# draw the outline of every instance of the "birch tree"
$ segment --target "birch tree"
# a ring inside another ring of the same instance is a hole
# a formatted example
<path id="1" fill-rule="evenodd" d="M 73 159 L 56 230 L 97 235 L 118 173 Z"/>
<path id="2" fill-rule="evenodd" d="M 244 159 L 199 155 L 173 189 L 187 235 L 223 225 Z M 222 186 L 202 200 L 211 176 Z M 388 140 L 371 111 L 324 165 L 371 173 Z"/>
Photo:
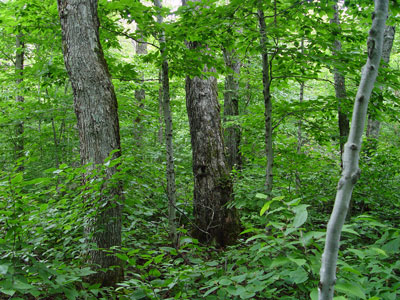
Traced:
<path id="1" fill-rule="evenodd" d="M 319 300 L 329 300 L 333 299 L 337 260 L 341 232 L 346 216 L 351 198 L 353 188 L 360 176 L 359 161 L 359 156 L 364 128 L 367 115 L 368 102 L 370 98 L 378 72 L 382 52 L 383 38 L 385 28 L 385 24 L 388 14 L 388 0 L 375 0 L 375 10 L 372 16 L 372 24 L 367 43 L 368 56 L 367 61 L 362 70 L 361 80 L 355 100 L 350 131 L 348 140 L 344 147 L 343 162 L 343 169 L 341 177 L 338 184 L 335 202 L 331 216 L 328 224 L 324 251 L 322 257 L 322 263 L 320 271 L 319 294 Z"/>

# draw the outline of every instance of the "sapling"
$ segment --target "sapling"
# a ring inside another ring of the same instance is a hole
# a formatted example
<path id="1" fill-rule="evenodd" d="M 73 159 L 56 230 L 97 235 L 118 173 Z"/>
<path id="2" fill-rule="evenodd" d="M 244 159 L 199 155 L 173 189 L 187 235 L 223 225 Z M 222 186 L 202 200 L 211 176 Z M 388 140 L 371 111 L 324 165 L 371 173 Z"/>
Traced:
<path id="1" fill-rule="evenodd" d="M 368 56 L 366 64 L 362 69 L 362 74 L 360 83 L 354 105 L 352 120 L 349 136 L 344 148 L 343 159 L 343 170 L 337 188 L 337 192 L 334 207 L 327 228 L 325 247 L 322 257 L 322 263 L 320 271 L 319 294 L 319 300 L 329 300 L 333 299 L 335 280 L 336 282 L 336 268 L 340 237 L 342 228 L 346 217 L 353 188 L 357 181 L 360 175 L 359 162 L 359 156 L 364 128 L 367 112 L 368 103 L 377 75 L 381 57 L 385 24 L 388 14 L 388 0 L 375 0 L 375 10 L 372 16 L 372 24 L 367 43 Z"/>

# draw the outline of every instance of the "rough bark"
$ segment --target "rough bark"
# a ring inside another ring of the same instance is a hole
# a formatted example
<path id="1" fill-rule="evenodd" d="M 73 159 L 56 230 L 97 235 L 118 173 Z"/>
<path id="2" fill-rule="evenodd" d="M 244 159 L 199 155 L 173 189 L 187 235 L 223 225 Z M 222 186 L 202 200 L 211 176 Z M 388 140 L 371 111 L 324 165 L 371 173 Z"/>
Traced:
<path id="1" fill-rule="evenodd" d="M 273 183 L 273 175 L 274 155 L 273 151 L 272 120 L 272 98 L 271 94 L 270 89 L 271 82 L 270 77 L 269 60 L 268 51 L 266 43 L 267 43 L 266 26 L 264 13 L 262 9 L 258 9 L 258 17 L 260 32 L 260 41 L 262 61 L 263 94 L 265 111 L 264 113 L 265 117 L 265 133 L 266 155 L 267 161 L 266 174 L 266 178 L 265 185 L 267 194 L 271 194 Z"/>
<path id="2" fill-rule="evenodd" d="M 217 79 L 212 76 L 207 77 L 199 76 L 192 77 L 186 76 L 186 102 L 190 129 L 193 161 L 194 185 L 194 213 L 195 223 L 194 234 L 201 242 L 210 243 L 216 243 L 219 247 L 235 243 L 240 230 L 240 226 L 238 214 L 235 208 L 231 207 L 233 200 L 233 188 L 232 179 L 226 161 L 220 114 L 220 108 L 217 95 Z M 190 50 L 194 49 L 201 44 L 195 42 L 187 43 Z M 210 72 L 215 71 L 204 66 L 204 72 Z"/>
<path id="3" fill-rule="evenodd" d="M 170 105 L 169 75 L 168 70 L 168 62 L 165 56 L 165 48 L 166 44 L 164 31 L 159 37 L 161 57 L 162 56 L 161 78 L 162 84 L 162 102 L 164 117 L 166 149 L 166 164 L 167 162 L 166 170 L 167 186 L 168 208 L 169 232 L 170 238 L 174 246 L 178 246 L 178 241 L 176 221 L 176 191 L 175 178 L 174 163 L 173 140 L 173 127 L 171 110 Z M 162 8 L 161 0 L 154 0 L 155 5 L 160 8 Z M 163 24 L 163 18 L 159 14 L 157 18 L 158 23 Z"/>
<path id="4" fill-rule="evenodd" d="M 231 117 L 239 116 L 239 83 L 240 63 L 235 55 L 234 51 L 224 50 L 224 57 L 225 63 L 232 73 L 226 75 L 225 80 L 224 103 L 224 117 L 226 122 Z M 240 151 L 240 142 L 241 136 L 240 127 L 234 124 L 226 126 L 224 134 L 225 138 L 225 143 L 227 151 L 226 156 L 229 170 L 235 169 L 241 169 L 242 163 Z"/>
<path id="5" fill-rule="evenodd" d="M 16 82 L 17 88 L 16 105 L 22 109 L 21 105 L 24 101 L 24 97 L 22 96 L 20 91 L 23 80 L 24 62 L 24 43 L 22 40 L 22 35 L 18 34 L 16 37 L 16 51 L 15 64 Z M 24 132 L 24 124 L 22 120 L 18 120 L 18 122 L 15 128 L 16 139 L 15 140 L 14 148 L 16 160 L 18 160 L 23 157 L 24 147 L 24 140 L 23 136 Z M 22 161 L 19 161 L 18 170 L 21 171 L 24 169 Z"/>
<path id="6" fill-rule="evenodd" d="M 367 115 L 367 110 L 368 104 L 377 75 L 381 57 L 383 40 L 383 35 L 388 12 L 388 0 L 376 0 L 372 26 L 369 35 L 367 44 L 368 48 L 368 57 L 366 65 L 363 67 L 361 79 L 354 105 L 352 120 L 349 136 L 344 148 L 343 163 L 343 171 L 337 187 L 337 192 L 334 207 L 327 228 L 327 232 L 325 246 L 322 258 L 322 263 L 320 271 L 319 294 L 319 300 L 332 300 L 334 292 L 334 285 L 336 281 L 336 269 L 341 231 L 346 217 L 353 189 L 360 175 L 359 162 L 359 156 L 364 128 Z"/>
<path id="7" fill-rule="evenodd" d="M 349 124 L 349 120 L 347 114 L 343 110 L 343 103 L 346 101 L 347 95 L 344 75 L 336 68 L 334 70 L 334 81 L 335 93 L 337 100 L 338 117 L 339 137 L 340 150 L 341 168 L 343 168 L 343 160 L 342 158 L 344 150 L 344 145 L 347 139 L 350 129 Z M 332 52 L 334 56 L 338 56 L 342 48 L 340 40 L 335 39 Z M 336 24 L 339 28 L 340 24 L 338 9 L 338 6 L 334 4 L 334 17 L 330 22 Z"/>
<path id="8" fill-rule="evenodd" d="M 367 133 L 366 131 L 367 140 L 367 144 L 366 149 L 367 147 L 368 152 L 372 150 L 376 150 L 378 144 L 378 140 L 380 131 L 380 121 L 375 118 L 374 114 L 369 114 L 368 116 Z M 382 67 L 388 67 L 389 62 L 395 34 L 395 26 L 386 26 L 384 34 L 384 37 L 382 53 L 382 59 L 384 63 Z"/>
<path id="9" fill-rule="evenodd" d="M 98 0 L 58 0 L 58 7 L 62 30 L 64 62 L 69 75 L 73 90 L 75 111 L 77 118 L 80 143 L 80 153 L 82 165 L 91 164 L 84 178 L 85 182 L 91 171 L 98 166 L 103 164 L 105 159 L 114 151 L 113 158 L 120 156 L 120 147 L 119 124 L 117 110 L 117 102 L 107 65 L 99 39 L 99 22 L 97 12 Z M 112 182 L 110 178 L 117 172 L 116 167 L 106 168 L 100 195 L 95 199 L 86 199 L 88 210 L 88 220 L 85 230 L 89 247 L 88 256 L 88 262 L 97 272 L 88 279 L 92 282 L 96 282 L 106 286 L 114 285 L 123 278 L 123 270 L 121 262 L 112 252 L 121 245 L 121 238 L 122 192 L 120 183 Z M 108 269 L 102 272 L 97 268 Z"/>

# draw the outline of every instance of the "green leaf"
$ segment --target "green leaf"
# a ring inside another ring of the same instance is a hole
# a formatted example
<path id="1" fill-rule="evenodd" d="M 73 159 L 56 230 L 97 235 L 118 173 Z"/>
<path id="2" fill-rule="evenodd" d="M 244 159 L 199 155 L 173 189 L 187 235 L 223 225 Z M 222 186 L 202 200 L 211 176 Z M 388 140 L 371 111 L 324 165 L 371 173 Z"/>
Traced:
<path id="1" fill-rule="evenodd" d="M 261 199 L 266 199 L 269 197 L 266 195 L 261 193 L 257 193 L 255 196 L 256 198 Z"/>
<path id="2" fill-rule="evenodd" d="M 361 287 L 353 283 L 352 284 L 348 283 L 344 282 L 346 283 L 339 283 L 335 285 L 335 288 L 336 290 L 346 294 L 347 295 L 351 294 L 352 295 L 363 299 L 367 299 L 366 298 L 365 294 Z"/>
<path id="3" fill-rule="evenodd" d="M 303 268 L 299 267 L 298 269 L 293 271 L 289 273 L 290 277 L 289 280 L 294 283 L 297 284 L 303 283 L 304 282 L 308 279 L 308 275 L 306 271 Z"/>
<path id="4" fill-rule="evenodd" d="M 394 253 L 399 251 L 400 247 L 400 238 L 397 238 L 385 244 L 382 248 L 382 250 L 383 250 L 390 253 Z"/>
<path id="5" fill-rule="evenodd" d="M 297 259 L 289 257 L 290 261 L 294 262 L 295 263 L 299 266 L 303 266 L 306 262 L 306 260 L 304 259 Z"/>
<path id="6" fill-rule="evenodd" d="M 271 262 L 270 268 L 281 266 L 291 262 L 291 260 L 286 257 L 279 257 L 275 259 Z"/>
<path id="7" fill-rule="evenodd" d="M 64 292 L 64 293 L 68 300 L 74 300 L 79 296 L 78 292 L 74 289 L 66 289 L 65 287 Z"/>
<path id="8" fill-rule="evenodd" d="M 345 232 L 354 234 L 358 236 L 359 236 L 359 232 L 358 234 L 354 229 L 350 228 L 351 226 L 352 225 L 347 225 L 347 224 L 343 226 L 342 231 Z"/>
<path id="9" fill-rule="evenodd" d="M 9 264 L 2 264 L 4 265 L 0 265 L 0 274 L 5 275 L 6 275 L 9 267 Z"/>
<path id="10" fill-rule="evenodd" d="M 283 197 L 285 196 L 279 196 L 275 197 L 269 201 L 266 202 L 260 211 L 260 216 L 261 216 L 269 209 L 271 204 L 276 201 L 280 201 L 285 198 Z M 262 195 L 261 193 L 260 195 Z"/>
<path id="11" fill-rule="evenodd" d="M 318 291 L 319 290 L 315 289 L 311 291 L 310 296 L 311 300 L 318 300 Z"/>
<path id="12" fill-rule="evenodd" d="M 220 287 L 217 286 L 213 287 L 211 289 L 207 290 L 208 291 L 204 293 L 203 298 L 207 296 L 219 288 Z"/>
<path id="13" fill-rule="evenodd" d="M 161 276 L 161 272 L 157 269 L 152 269 L 149 271 L 149 275 L 155 277 L 159 277 Z"/>
<path id="14" fill-rule="evenodd" d="M 18 280 L 15 280 L 14 283 L 14 288 L 16 288 L 18 290 L 25 290 L 34 288 L 33 286 L 27 283 L 22 282 Z"/>
<path id="15" fill-rule="evenodd" d="M 0 292 L 1 292 L 7 295 L 12 296 L 14 295 L 16 291 L 14 290 L 10 290 L 2 288 L 0 288 Z"/>
<path id="16" fill-rule="evenodd" d="M 229 279 L 227 278 L 223 278 L 219 280 L 219 284 L 222 285 L 231 285 L 232 283 L 233 282 Z"/>
<path id="17" fill-rule="evenodd" d="M 388 257 L 388 254 L 382 249 L 374 247 L 373 247 L 369 250 L 376 252 L 376 253 L 382 255 L 380 256 Z"/>
<path id="18" fill-rule="evenodd" d="M 232 280 L 237 283 L 241 283 L 242 282 L 246 279 L 247 275 L 248 274 L 244 274 L 240 275 L 231 277 L 231 281 Z"/>
<path id="19" fill-rule="evenodd" d="M 14 184 L 16 184 L 22 182 L 23 180 L 23 175 L 22 173 L 18 173 L 11 179 L 11 183 Z"/>
<path id="20" fill-rule="evenodd" d="M 80 271 L 79 269 L 79 276 L 83 276 L 81 277 L 87 276 L 93 274 L 97 273 L 96 272 L 92 270 L 88 267 L 84 268 L 83 267 Z"/>
<path id="21" fill-rule="evenodd" d="M 274 200 L 269 200 L 271 201 L 268 201 L 265 203 L 260 211 L 260 216 L 262 216 L 269 208 L 272 202 L 273 204 Z"/>
<path id="22" fill-rule="evenodd" d="M 296 214 L 293 222 L 293 226 L 296 228 L 300 227 L 302 225 L 306 222 L 308 216 L 307 207 L 309 205 L 300 205 L 298 206 L 293 208 L 293 209 Z"/>

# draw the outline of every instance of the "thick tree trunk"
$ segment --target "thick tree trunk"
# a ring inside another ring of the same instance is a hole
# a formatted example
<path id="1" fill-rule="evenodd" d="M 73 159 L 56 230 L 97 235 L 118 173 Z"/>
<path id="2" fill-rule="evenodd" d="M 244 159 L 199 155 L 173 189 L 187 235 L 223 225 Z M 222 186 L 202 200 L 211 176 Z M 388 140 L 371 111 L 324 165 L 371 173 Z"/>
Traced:
<path id="1" fill-rule="evenodd" d="M 176 191 L 175 178 L 174 163 L 173 140 L 173 127 L 171 110 L 170 105 L 169 75 L 168 70 L 168 62 L 165 56 L 165 49 L 166 43 L 165 38 L 165 34 L 162 32 L 159 38 L 161 57 L 162 56 L 161 78 L 162 84 L 162 101 L 164 117 L 165 129 L 166 153 L 167 164 L 166 169 L 167 186 L 168 206 L 169 233 L 173 246 L 178 246 L 178 241 L 176 221 Z M 160 8 L 162 8 L 161 0 L 154 0 L 155 5 Z M 159 23 L 163 24 L 163 19 L 160 14 L 157 18 Z"/>
<path id="2" fill-rule="evenodd" d="M 264 13 L 262 9 L 258 9 L 258 16 L 260 31 L 260 39 L 262 62 L 263 90 L 264 103 L 265 111 L 265 133 L 266 155 L 267 160 L 266 175 L 265 188 L 266 186 L 266 193 L 269 194 L 272 192 L 273 180 L 273 172 L 274 158 L 273 147 L 272 124 L 272 98 L 270 90 L 270 84 L 271 86 L 269 63 L 268 50 L 266 44 L 267 43 L 266 26 Z"/>
<path id="3" fill-rule="evenodd" d="M 363 67 L 361 80 L 355 100 L 349 137 L 344 149 L 343 162 L 343 171 L 337 187 L 337 192 L 334 207 L 327 228 L 327 232 L 325 245 L 320 272 L 319 295 L 319 300 L 332 300 L 334 292 L 334 285 L 336 281 L 336 269 L 341 231 L 345 220 L 351 197 L 353 188 L 357 181 L 360 175 L 359 162 L 359 156 L 364 128 L 367 112 L 368 104 L 377 75 L 381 57 L 385 24 L 388 14 L 388 0 L 375 0 L 375 11 L 373 14 L 373 23 L 369 35 L 367 44 L 368 48 L 368 57 L 366 65 Z"/>
<path id="4" fill-rule="evenodd" d="M 202 242 L 211 243 L 215 242 L 219 247 L 235 243 L 240 230 L 240 223 L 238 214 L 235 208 L 231 207 L 233 200 L 233 188 L 232 179 L 226 162 L 219 105 L 217 93 L 217 80 L 212 75 L 206 78 L 202 76 L 190 77 L 186 76 L 186 103 L 190 129 L 193 161 L 192 161 L 194 177 L 194 214 L 196 227 L 193 234 Z M 199 47 L 199 42 L 192 42 L 187 44 L 190 50 Z M 204 67 L 204 72 L 211 72 L 215 70 Z M 191 0 L 196 3 L 202 0 Z"/>
<path id="5" fill-rule="evenodd" d="M 337 99 L 338 115 L 339 138 L 340 150 L 341 168 L 343 168 L 343 160 L 342 158 L 344 150 L 344 145 L 347 139 L 350 130 L 349 125 L 349 120 L 347 114 L 343 110 L 343 102 L 346 101 L 347 95 L 344 75 L 342 74 L 335 67 L 334 74 L 334 78 L 335 94 Z M 340 41 L 337 38 L 334 42 L 332 51 L 334 56 L 338 56 L 341 51 L 342 46 Z M 339 14 L 337 5 L 334 5 L 334 17 L 331 21 L 331 23 L 334 23 L 340 26 Z"/>
<path id="6" fill-rule="evenodd" d="M 99 22 L 97 12 L 98 0 L 58 0 L 58 6 L 62 29 L 64 61 L 71 81 L 74 97 L 74 105 L 77 118 L 80 141 L 80 153 L 82 165 L 91 164 L 83 181 L 90 175 L 90 171 L 103 164 L 105 159 L 114 151 L 113 158 L 120 157 L 120 147 L 119 124 L 117 110 L 117 102 L 107 65 L 99 39 Z M 111 177 L 117 172 L 116 167 L 106 168 L 102 191 L 96 200 L 87 203 L 88 211 L 88 224 L 86 225 L 87 241 L 90 248 L 88 261 L 97 271 L 99 267 L 107 271 L 98 271 L 95 275 L 91 276 L 90 281 L 100 283 L 105 286 L 114 285 L 123 278 L 123 271 L 121 262 L 113 253 L 113 248 L 121 246 L 121 238 L 122 192 L 120 183 L 111 182 Z"/>
<path id="7" fill-rule="evenodd" d="M 196 226 L 195 235 L 203 242 L 209 243 L 214 241 L 221 246 L 234 243 L 238 235 L 240 228 L 239 219 L 235 208 L 229 208 L 233 200 L 233 188 L 232 181 L 225 157 L 220 115 L 220 109 L 217 96 L 217 83 L 215 77 L 211 77 L 206 78 L 198 77 L 190 78 L 189 75 L 186 79 L 186 98 L 190 129 L 193 158 L 194 188 L 194 214 Z"/>
<path id="8" fill-rule="evenodd" d="M 232 71 L 232 74 L 228 74 L 225 78 L 224 105 L 224 115 L 225 121 L 230 117 L 239 115 L 239 83 L 240 63 L 235 56 L 234 51 L 224 50 L 224 57 L 226 66 Z M 241 169 L 242 164 L 240 150 L 240 142 L 241 136 L 240 127 L 237 125 L 228 125 L 225 129 L 225 143 L 227 150 L 227 164 L 230 171 L 234 168 Z"/>
<path id="9" fill-rule="evenodd" d="M 16 51 L 15 64 L 16 82 L 17 88 L 16 105 L 22 109 L 21 105 L 24 101 L 24 97 L 22 96 L 20 91 L 23 80 L 24 60 L 24 44 L 22 40 L 22 35 L 18 34 L 16 37 Z M 23 157 L 24 147 L 24 140 L 23 136 L 24 132 L 24 124 L 22 120 L 18 120 L 18 122 L 15 128 L 16 139 L 15 140 L 14 148 L 16 160 L 18 160 Z M 18 170 L 23 172 L 24 167 L 22 161 L 19 161 Z"/>
<path id="10" fill-rule="evenodd" d="M 367 139 L 367 143 L 366 147 L 368 152 L 372 150 L 376 150 L 378 144 L 378 140 L 380 131 L 380 121 L 375 118 L 374 114 L 369 114 L 368 117 L 367 131 L 366 133 Z M 395 34 L 395 26 L 386 26 L 384 34 L 384 37 L 382 53 L 382 59 L 384 63 L 382 67 L 388 67 L 389 62 Z"/>

